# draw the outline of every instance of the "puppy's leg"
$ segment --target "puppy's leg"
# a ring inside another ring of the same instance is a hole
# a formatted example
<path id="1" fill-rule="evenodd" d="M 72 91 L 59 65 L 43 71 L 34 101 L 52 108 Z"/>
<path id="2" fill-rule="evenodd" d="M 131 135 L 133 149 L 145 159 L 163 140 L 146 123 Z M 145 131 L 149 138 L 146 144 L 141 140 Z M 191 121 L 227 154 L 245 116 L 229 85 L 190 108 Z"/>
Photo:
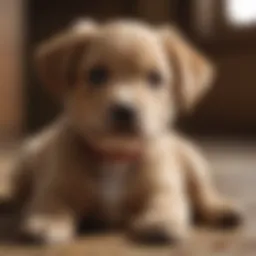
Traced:
<path id="1" fill-rule="evenodd" d="M 143 190 L 143 186 L 147 192 L 148 195 L 144 201 L 144 207 L 131 223 L 131 229 L 133 237 L 137 240 L 144 242 L 172 243 L 177 242 L 184 238 L 188 234 L 189 228 L 189 217 L 188 202 L 184 188 L 184 181 L 182 175 L 175 160 L 170 158 L 166 151 L 158 150 L 160 151 L 151 155 L 146 161 L 142 173 L 143 174 L 139 182 L 139 189 Z"/>
<path id="2" fill-rule="evenodd" d="M 188 212 L 186 199 L 183 196 L 179 195 L 174 190 L 172 196 L 169 194 L 173 192 L 161 191 L 156 192 L 148 202 L 146 207 L 143 212 L 134 219 L 131 224 L 131 233 L 134 239 L 140 242 L 151 243 L 174 243 L 178 242 L 187 236 L 188 232 Z"/>
<path id="3" fill-rule="evenodd" d="M 236 226 L 240 224 L 241 220 L 241 215 L 239 210 L 235 206 L 235 205 L 228 200 L 218 194 L 212 182 L 206 161 L 195 147 L 186 141 L 180 139 L 180 153 L 183 157 L 182 156 L 182 160 L 185 165 L 185 169 L 188 183 L 189 191 L 190 196 L 196 212 L 199 218 L 205 222 L 209 223 L 211 225 L 224 228 L 231 228 Z"/>
<path id="4" fill-rule="evenodd" d="M 13 156 L 14 159 L 10 159 L 6 170 L 5 168 L 6 176 L 1 180 L 1 184 L 0 199 L 0 212 L 14 213 L 18 213 L 30 194 L 31 189 L 32 185 L 32 175 L 30 167 L 23 159 Z"/>
<path id="5" fill-rule="evenodd" d="M 71 240 L 75 236 L 76 219 L 75 212 L 70 208 L 59 198 L 50 193 L 47 193 L 42 196 L 35 196 L 30 204 L 26 210 L 24 218 L 21 224 L 21 231 L 22 239 L 28 240 L 29 242 L 44 243 L 50 244 L 67 242 Z"/>

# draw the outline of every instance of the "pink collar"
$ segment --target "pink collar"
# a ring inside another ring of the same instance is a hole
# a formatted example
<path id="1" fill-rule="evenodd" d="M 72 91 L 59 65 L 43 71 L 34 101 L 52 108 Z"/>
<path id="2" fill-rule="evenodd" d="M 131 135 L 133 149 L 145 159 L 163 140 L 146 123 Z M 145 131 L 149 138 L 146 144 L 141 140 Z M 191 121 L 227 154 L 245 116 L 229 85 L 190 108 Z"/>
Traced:
<path id="1" fill-rule="evenodd" d="M 131 163 L 138 162 L 141 158 L 141 152 L 137 151 L 129 152 L 123 152 L 119 151 L 114 152 L 98 151 L 97 150 L 96 154 L 102 161 L 110 163 Z"/>
<path id="2" fill-rule="evenodd" d="M 79 143 L 83 151 L 88 157 L 88 158 L 93 159 L 98 162 L 99 161 L 105 162 L 108 163 L 130 163 L 139 162 L 142 156 L 142 154 L 141 150 L 127 151 L 123 150 L 109 151 L 101 149 L 94 147 L 88 143 L 88 142 L 83 139 L 81 139 L 80 143 Z"/>

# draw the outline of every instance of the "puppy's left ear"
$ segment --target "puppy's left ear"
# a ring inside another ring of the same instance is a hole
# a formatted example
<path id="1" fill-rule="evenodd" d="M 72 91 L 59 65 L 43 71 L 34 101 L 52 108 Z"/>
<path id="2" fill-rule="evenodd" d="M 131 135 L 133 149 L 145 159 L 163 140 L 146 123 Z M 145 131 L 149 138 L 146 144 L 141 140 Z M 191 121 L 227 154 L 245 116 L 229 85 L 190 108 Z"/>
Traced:
<path id="1" fill-rule="evenodd" d="M 210 87 L 214 77 L 214 69 L 212 65 L 207 58 L 188 42 L 180 32 L 176 29 L 172 27 L 166 27 L 160 28 L 159 32 L 170 61 L 170 66 L 172 69 L 174 74 L 175 86 L 176 95 L 179 106 L 182 109 L 188 110 L 198 102 L 207 91 Z"/>
<path id="2" fill-rule="evenodd" d="M 86 50 L 96 32 L 96 24 L 90 20 L 79 20 L 67 29 L 39 45 L 35 53 L 35 62 L 38 75 L 50 92 L 59 98 L 64 93 L 67 88 L 74 84 L 78 74 L 78 70 L 81 60 L 86 52 Z"/>

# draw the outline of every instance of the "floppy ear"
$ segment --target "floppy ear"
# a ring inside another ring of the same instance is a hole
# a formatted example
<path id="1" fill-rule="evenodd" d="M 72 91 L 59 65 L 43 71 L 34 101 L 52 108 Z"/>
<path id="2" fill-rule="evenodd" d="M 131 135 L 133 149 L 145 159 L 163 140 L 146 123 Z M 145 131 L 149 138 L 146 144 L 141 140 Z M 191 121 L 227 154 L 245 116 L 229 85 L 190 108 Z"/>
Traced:
<path id="1" fill-rule="evenodd" d="M 78 70 L 81 59 L 85 52 L 87 46 L 96 30 L 96 26 L 93 22 L 84 20 L 80 20 L 77 22 L 69 29 L 57 35 L 43 43 L 38 47 L 35 53 L 35 58 L 37 70 L 39 77 L 52 93 L 58 96 L 60 96 L 68 86 L 72 86 L 74 84 L 78 74 Z"/>
<path id="2" fill-rule="evenodd" d="M 175 83 L 175 88 L 178 101 L 181 109 L 188 110 L 198 102 L 210 87 L 213 80 L 214 74 L 214 69 L 212 65 L 204 55 L 202 54 L 189 43 L 187 39 L 184 38 L 175 28 L 169 27 L 164 28 L 160 29 L 160 34 L 164 43 L 167 53 L 169 57 L 170 63 L 173 69 L 176 85 Z"/>

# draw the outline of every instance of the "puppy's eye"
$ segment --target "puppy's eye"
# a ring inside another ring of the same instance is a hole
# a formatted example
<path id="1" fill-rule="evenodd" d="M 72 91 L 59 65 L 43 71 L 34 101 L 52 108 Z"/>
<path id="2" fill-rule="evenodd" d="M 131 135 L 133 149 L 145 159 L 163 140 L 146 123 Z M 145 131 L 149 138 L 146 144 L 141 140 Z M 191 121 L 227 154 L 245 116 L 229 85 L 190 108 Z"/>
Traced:
<path id="1" fill-rule="evenodd" d="M 162 85 L 163 81 L 162 75 L 156 70 L 154 70 L 150 71 L 147 75 L 147 80 L 150 86 L 154 88 L 157 88 Z"/>
<path id="2" fill-rule="evenodd" d="M 88 77 L 90 83 L 94 85 L 102 85 L 108 82 L 110 76 L 109 71 L 106 67 L 102 66 L 95 66 L 97 67 L 93 67 L 89 72 Z"/>

